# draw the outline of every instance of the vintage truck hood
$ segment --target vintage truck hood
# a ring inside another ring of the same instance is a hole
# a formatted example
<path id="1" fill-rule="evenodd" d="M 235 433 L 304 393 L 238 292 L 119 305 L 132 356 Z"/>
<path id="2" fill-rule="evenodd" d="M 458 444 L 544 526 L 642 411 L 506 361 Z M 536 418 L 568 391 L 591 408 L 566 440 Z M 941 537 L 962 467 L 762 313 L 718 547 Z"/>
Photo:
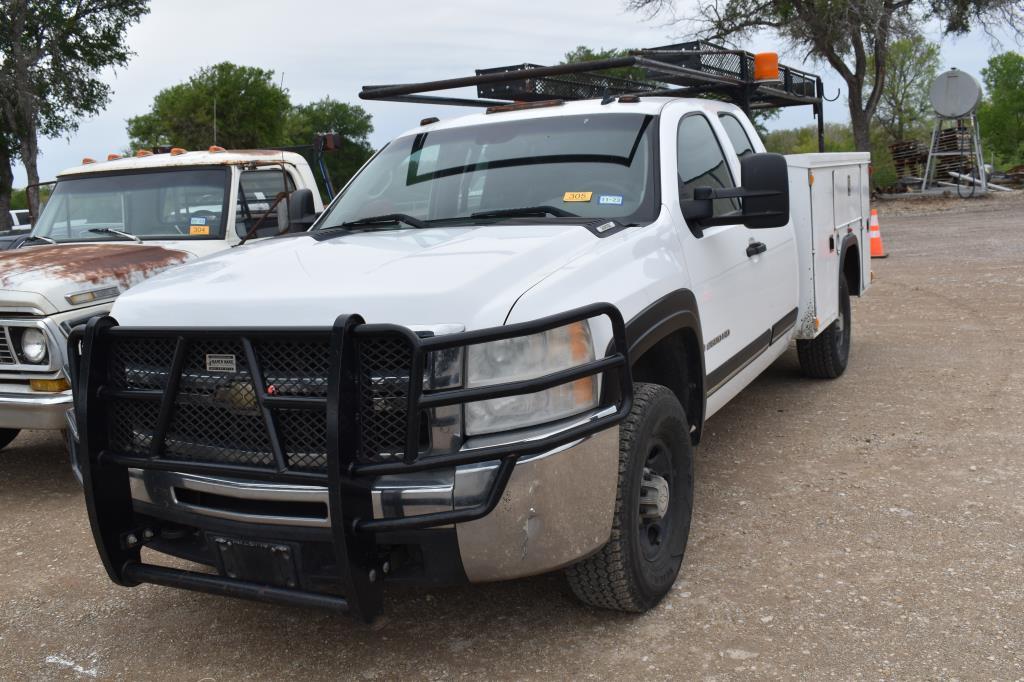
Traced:
<path id="1" fill-rule="evenodd" d="M 116 285 L 123 290 L 164 269 L 181 263 L 190 258 L 193 254 L 156 245 L 123 243 L 105 244 L 67 244 L 36 246 L 0 252 L 0 305 L 34 305 L 45 303 L 50 314 L 72 308 L 64 296 L 77 292 Z"/>
<path id="2" fill-rule="evenodd" d="M 462 323 L 467 329 L 502 324 L 516 299 L 530 287 L 598 242 L 590 232 L 580 226 L 560 224 L 526 225 L 501 223 L 487 226 L 373 231 L 319 240 L 309 235 L 272 239 L 184 265 L 142 283 L 118 299 L 111 314 L 124 326 L 208 327 L 330 326 L 340 313 L 358 313 L 368 322 L 391 322 L 409 325 Z"/>

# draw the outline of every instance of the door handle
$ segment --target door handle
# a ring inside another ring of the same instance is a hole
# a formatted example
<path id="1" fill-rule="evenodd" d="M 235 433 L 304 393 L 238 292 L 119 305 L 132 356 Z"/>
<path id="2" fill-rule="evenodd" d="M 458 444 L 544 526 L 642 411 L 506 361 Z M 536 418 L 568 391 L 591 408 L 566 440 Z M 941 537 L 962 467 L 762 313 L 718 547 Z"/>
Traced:
<path id="1" fill-rule="evenodd" d="M 746 249 L 746 254 L 748 258 L 761 254 L 767 251 L 767 247 L 764 243 L 760 242 L 751 242 Z"/>

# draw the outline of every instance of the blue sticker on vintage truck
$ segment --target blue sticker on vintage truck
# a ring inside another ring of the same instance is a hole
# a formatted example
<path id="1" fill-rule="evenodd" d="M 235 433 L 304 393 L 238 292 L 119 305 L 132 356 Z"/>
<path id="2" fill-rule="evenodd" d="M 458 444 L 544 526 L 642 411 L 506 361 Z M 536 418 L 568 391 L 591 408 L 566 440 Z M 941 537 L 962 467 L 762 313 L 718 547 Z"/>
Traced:
<path id="1" fill-rule="evenodd" d="M 608 205 L 623 205 L 623 195 L 599 195 L 599 204 Z"/>

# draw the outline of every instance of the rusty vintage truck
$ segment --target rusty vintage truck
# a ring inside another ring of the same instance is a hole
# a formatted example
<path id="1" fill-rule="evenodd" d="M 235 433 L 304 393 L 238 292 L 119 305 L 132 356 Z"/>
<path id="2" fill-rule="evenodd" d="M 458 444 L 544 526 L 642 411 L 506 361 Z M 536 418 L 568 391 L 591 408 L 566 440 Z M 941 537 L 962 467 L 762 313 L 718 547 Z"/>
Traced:
<path id="1" fill-rule="evenodd" d="M 324 207 L 308 162 L 298 153 L 266 150 L 230 151 L 215 146 L 203 152 L 178 149 L 156 154 L 145 152 L 126 159 L 113 154 L 105 161 L 83 160 L 83 164 L 60 173 L 55 188 L 32 231 L 17 248 L 0 252 L 0 449 L 9 444 L 22 429 L 64 429 L 72 401 L 67 366 L 66 339 L 71 328 L 94 316 L 107 313 L 116 297 L 131 286 L 167 268 L 259 238 L 307 228 Z"/>

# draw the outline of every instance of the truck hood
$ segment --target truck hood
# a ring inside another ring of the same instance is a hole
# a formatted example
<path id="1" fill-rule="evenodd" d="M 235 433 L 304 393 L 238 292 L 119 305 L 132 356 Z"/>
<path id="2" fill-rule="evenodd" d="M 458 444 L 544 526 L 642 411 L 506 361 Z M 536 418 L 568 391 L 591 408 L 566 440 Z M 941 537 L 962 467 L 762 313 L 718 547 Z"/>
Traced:
<path id="1" fill-rule="evenodd" d="M 115 286 L 119 287 L 122 291 L 164 269 L 181 263 L 190 258 L 192 254 L 155 245 L 118 243 L 120 244 L 65 244 L 38 246 L 0 252 L 0 305 L 46 301 L 52 309 L 45 312 L 51 313 L 72 308 L 65 298 L 69 294 L 87 290 Z"/>
<path id="2" fill-rule="evenodd" d="M 526 225 L 503 223 L 485 226 L 375 231 L 319 239 L 309 235 L 272 239 L 192 262 L 144 282 L 117 300 L 111 314 L 124 326 L 217 327 L 330 326 L 340 313 L 358 313 L 368 322 L 389 322 L 410 325 L 460 324 L 469 329 L 502 324 L 517 298 L 542 278 L 592 247 L 598 241 L 585 229 L 575 225 L 556 224 Z"/>

